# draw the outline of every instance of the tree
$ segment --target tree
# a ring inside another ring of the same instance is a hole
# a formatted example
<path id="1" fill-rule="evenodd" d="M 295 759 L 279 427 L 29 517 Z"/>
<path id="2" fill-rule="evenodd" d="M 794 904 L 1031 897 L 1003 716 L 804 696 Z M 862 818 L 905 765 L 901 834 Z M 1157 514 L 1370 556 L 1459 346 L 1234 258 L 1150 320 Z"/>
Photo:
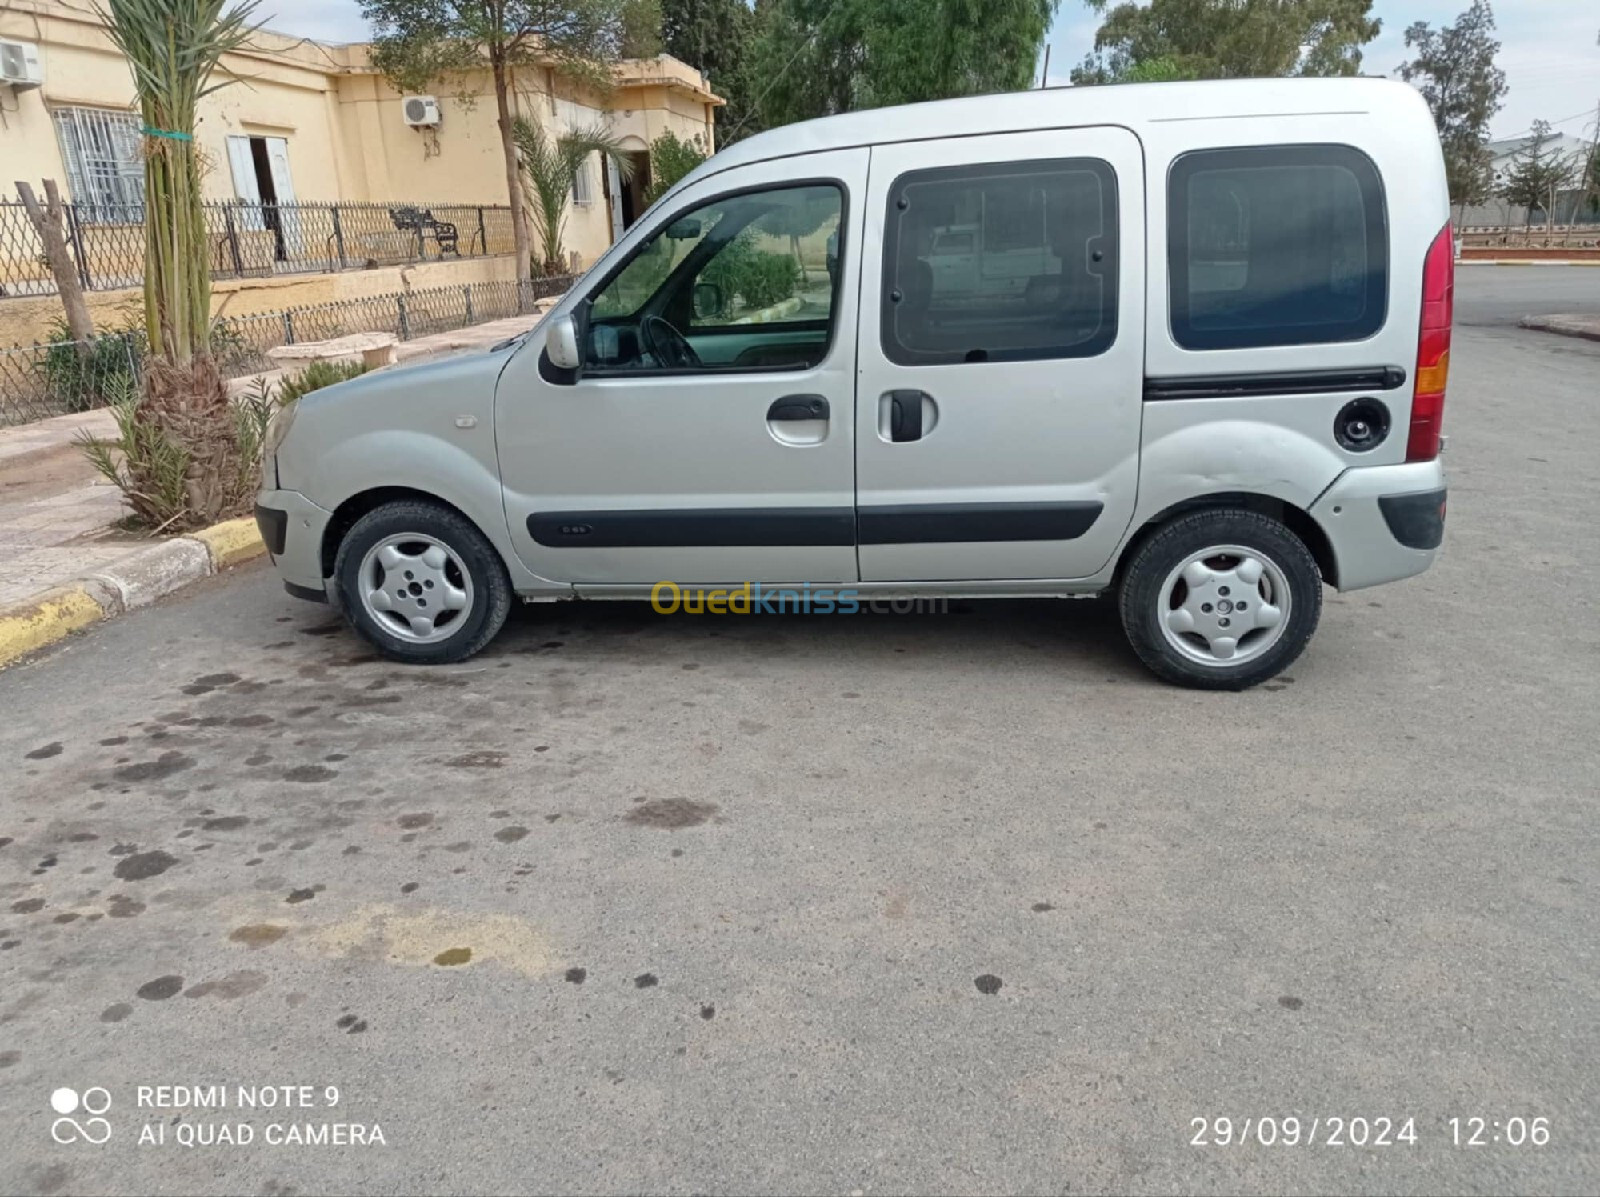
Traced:
<path id="1" fill-rule="evenodd" d="M 522 66 L 546 65 L 604 88 L 610 85 L 609 67 L 630 43 L 636 46 L 641 38 L 640 6 L 649 0 L 361 0 L 362 13 L 374 29 L 373 63 L 401 90 L 421 90 L 441 76 L 488 67 L 492 81 L 511 212 L 519 278 L 530 272 L 531 241 L 520 182 L 511 101 L 515 72 Z"/>
<path id="2" fill-rule="evenodd" d="M 646 59 L 655 57 L 663 51 L 662 26 L 662 12 L 660 0 L 634 0 L 623 7 L 621 38 L 619 48 L 620 57 L 627 59 Z"/>
<path id="3" fill-rule="evenodd" d="M 65 212 L 55 179 L 44 179 L 43 184 L 46 195 L 46 203 L 41 206 L 30 184 L 19 180 L 16 184 L 19 197 L 44 251 L 44 256 L 51 269 L 64 310 L 65 322 L 79 354 L 86 354 L 94 335 L 94 329 L 82 288 L 82 283 L 66 238 Z"/>
<path id="4" fill-rule="evenodd" d="M 254 31 L 249 22 L 256 0 L 109 0 L 104 16 L 108 33 L 131 69 L 144 140 L 144 312 L 150 355 L 144 367 L 142 399 L 122 405 L 120 450 L 127 462 L 124 492 L 147 521 L 177 531 L 246 512 L 256 481 L 256 442 L 232 404 L 211 351 L 210 250 L 201 201 L 202 166 L 194 138 L 198 100 L 233 80 L 210 81 L 222 57 L 244 45 Z M 147 500 L 158 492 L 167 498 L 153 507 Z"/>
<path id="5" fill-rule="evenodd" d="M 539 124 L 521 115 L 513 120 L 513 135 L 521 160 L 520 164 L 529 184 L 534 232 L 538 233 L 542 255 L 542 274 L 551 275 L 567 273 L 563 240 L 565 216 L 576 172 L 585 166 L 589 156 L 598 153 L 609 159 L 623 181 L 632 177 L 634 159 L 622 150 L 620 140 L 601 124 L 567 131 L 552 141 Z"/>
<path id="6" fill-rule="evenodd" d="M 757 101 L 759 116 L 768 126 L 859 109 L 1028 88 L 1032 82 L 1033 65 L 1060 0 L 769 0 L 756 6 L 759 32 L 751 54 L 753 79 L 761 81 Z"/>
<path id="7" fill-rule="evenodd" d="M 1560 191 L 1572 182 L 1577 172 L 1578 163 L 1570 156 L 1561 153 L 1551 145 L 1556 137 L 1548 121 L 1534 121 L 1530 136 L 1513 155 L 1501 194 L 1510 204 L 1525 208 L 1525 230 L 1531 226 L 1534 209 L 1542 209 L 1546 215 L 1547 229 L 1554 224 L 1556 202 Z"/>
<path id="8" fill-rule="evenodd" d="M 1488 0 L 1477 0 L 1452 24 L 1434 30 L 1425 22 L 1415 22 L 1405 32 L 1405 44 L 1416 51 L 1416 57 L 1399 68 L 1401 78 L 1417 87 L 1430 106 L 1443 149 L 1451 200 L 1460 207 L 1484 201 L 1492 189 L 1492 169 L 1487 149 L 1490 119 L 1499 111 L 1507 91 L 1506 74 L 1494 64 L 1500 43 L 1492 36 L 1496 23 Z"/>
<path id="9" fill-rule="evenodd" d="M 759 130 L 757 124 L 750 119 L 749 57 L 757 26 L 756 15 L 744 0 L 662 0 L 661 36 L 666 52 L 706 74 L 712 88 L 728 102 L 715 113 L 718 146 L 738 138 L 731 135 L 736 128 L 743 136 Z"/>
<path id="10" fill-rule="evenodd" d="M 650 181 L 643 196 L 647 205 L 652 204 L 697 167 L 706 160 L 705 147 L 698 136 L 683 141 L 668 129 L 652 142 L 649 147 Z"/>
<path id="11" fill-rule="evenodd" d="M 1110 0 L 1084 0 L 1092 8 L 1105 14 L 1093 51 L 1071 75 L 1075 85 L 1138 80 L 1147 63 L 1164 62 L 1159 77 L 1200 79 L 1291 76 L 1347 76 L 1359 73 L 1363 46 L 1377 37 L 1381 23 L 1370 15 L 1373 0 L 1151 0 L 1147 7 L 1130 1 L 1110 7 Z"/>

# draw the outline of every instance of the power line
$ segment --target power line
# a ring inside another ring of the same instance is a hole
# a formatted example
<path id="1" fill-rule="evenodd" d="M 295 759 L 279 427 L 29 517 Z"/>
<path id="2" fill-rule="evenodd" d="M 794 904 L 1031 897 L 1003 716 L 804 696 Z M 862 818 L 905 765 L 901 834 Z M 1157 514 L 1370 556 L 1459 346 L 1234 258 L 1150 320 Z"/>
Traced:
<path id="1" fill-rule="evenodd" d="M 815 27 L 790 58 L 755 99 L 751 101 L 744 118 L 725 135 L 724 142 L 731 142 L 738 132 L 758 111 L 760 102 L 766 97 L 816 38 L 829 18 L 837 9 L 836 3 L 818 21 Z"/>

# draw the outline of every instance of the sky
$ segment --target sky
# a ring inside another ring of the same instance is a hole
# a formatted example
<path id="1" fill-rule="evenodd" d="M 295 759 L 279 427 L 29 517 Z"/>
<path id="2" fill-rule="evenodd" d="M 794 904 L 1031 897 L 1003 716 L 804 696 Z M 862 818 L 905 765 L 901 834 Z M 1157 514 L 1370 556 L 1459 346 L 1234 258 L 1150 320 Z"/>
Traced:
<path id="1" fill-rule="evenodd" d="M 1594 134 L 1594 112 L 1600 101 L 1600 5 L 1593 0 L 1496 0 L 1494 5 L 1502 48 L 1497 62 L 1507 73 L 1510 92 L 1491 129 L 1497 138 L 1519 135 L 1537 118 L 1552 121 L 1560 131 L 1580 136 Z M 364 40 L 368 32 L 355 0 L 264 0 L 261 9 L 270 27 L 292 35 L 336 42 Z M 1418 19 L 1436 25 L 1450 23 L 1471 0 L 1376 0 L 1373 10 L 1384 26 L 1378 39 L 1365 48 L 1363 73 L 1392 75 L 1409 55 L 1403 41 L 1404 28 Z M 1051 47 L 1050 81 L 1065 84 L 1069 73 L 1090 51 L 1098 19 L 1081 0 L 1063 0 L 1048 40 Z"/>
<path id="2" fill-rule="evenodd" d="M 1600 4 L 1592 0 L 1493 0 L 1501 49 L 1496 62 L 1506 72 L 1509 90 L 1503 107 L 1490 126 L 1495 139 L 1520 135 L 1538 118 L 1557 123 L 1557 130 L 1578 136 L 1594 134 L 1594 114 L 1600 102 Z M 1372 13 L 1383 23 L 1379 37 L 1363 49 L 1363 74 L 1397 76 L 1399 65 L 1412 56 L 1404 44 L 1404 29 L 1419 20 L 1437 27 L 1452 23 L 1471 0 L 1375 0 Z M 1050 81 L 1066 83 L 1071 68 L 1079 64 L 1091 49 L 1099 18 L 1079 0 L 1061 0 L 1058 16 L 1048 39 L 1051 48 Z"/>

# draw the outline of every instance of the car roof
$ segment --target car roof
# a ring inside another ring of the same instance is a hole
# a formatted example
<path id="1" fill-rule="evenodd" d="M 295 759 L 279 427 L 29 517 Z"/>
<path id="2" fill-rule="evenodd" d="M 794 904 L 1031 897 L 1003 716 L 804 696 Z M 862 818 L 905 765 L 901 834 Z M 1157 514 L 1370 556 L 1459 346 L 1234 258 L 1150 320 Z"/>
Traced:
<path id="1" fill-rule="evenodd" d="M 717 153 L 684 182 L 745 164 L 788 156 L 887 143 L 1078 125 L 1110 124 L 1131 127 L 1166 121 L 1365 112 L 1402 106 L 1423 106 L 1422 96 L 1407 84 L 1379 78 L 1258 79 L 1052 88 L 873 109 L 801 122 L 760 133 Z"/>

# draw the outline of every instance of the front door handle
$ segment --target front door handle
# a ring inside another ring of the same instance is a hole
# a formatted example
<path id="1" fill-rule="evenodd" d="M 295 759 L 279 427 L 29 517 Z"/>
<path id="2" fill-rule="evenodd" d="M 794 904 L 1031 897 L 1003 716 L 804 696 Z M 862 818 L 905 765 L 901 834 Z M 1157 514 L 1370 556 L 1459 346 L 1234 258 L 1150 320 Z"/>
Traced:
<path id="1" fill-rule="evenodd" d="M 779 398 L 770 405 L 766 417 L 769 422 L 786 421 L 827 420 L 830 416 L 830 404 L 825 396 L 814 394 L 795 394 Z"/>

